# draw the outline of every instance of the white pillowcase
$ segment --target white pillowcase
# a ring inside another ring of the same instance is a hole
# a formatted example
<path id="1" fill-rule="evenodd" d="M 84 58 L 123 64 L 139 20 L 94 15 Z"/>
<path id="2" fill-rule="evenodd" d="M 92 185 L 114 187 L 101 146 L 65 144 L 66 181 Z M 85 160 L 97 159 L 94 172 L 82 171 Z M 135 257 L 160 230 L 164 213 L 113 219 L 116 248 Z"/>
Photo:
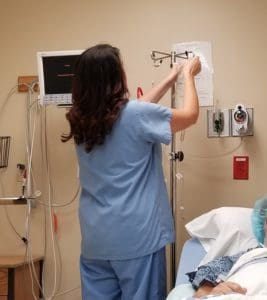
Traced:
<path id="1" fill-rule="evenodd" d="M 233 255 L 241 251 L 245 251 L 250 248 L 256 247 L 258 244 L 252 232 L 251 219 L 252 208 L 234 207 L 223 207 L 216 209 L 214 209 L 194 219 L 185 226 L 189 234 L 193 237 L 198 239 L 206 251 L 207 253 L 201 262 L 202 265 L 219 256 L 228 255 Z"/>

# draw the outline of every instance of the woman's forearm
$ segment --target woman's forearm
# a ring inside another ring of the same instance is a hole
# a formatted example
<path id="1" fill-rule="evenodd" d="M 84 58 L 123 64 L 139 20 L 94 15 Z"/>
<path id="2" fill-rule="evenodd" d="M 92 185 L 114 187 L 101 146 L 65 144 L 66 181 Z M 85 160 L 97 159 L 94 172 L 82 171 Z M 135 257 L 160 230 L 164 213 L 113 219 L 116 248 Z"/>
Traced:
<path id="1" fill-rule="evenodd" d="M 190 112 L 197 120 L 199 113 L 199 104 L 198 97 L 195 85 L 195 81 L 193 76 L 189 74 L 185 74 L 184 81 L 184 104 L 183 108 L 184 110 Z"/>
<path id="2" fill-rule="evenodd" d="M 173 84 L 174 84 L 172 79 L 170 78 L 165 78 L 159 83 L 154 86 L 152 86 L 154 87 L 139 99 L 141 100 L 156 103 L 163 97 L 172 85 Z"/>
<path id="3" fill-rule="evenodd" d="M 177 79 L 178 75 L 182 69 L 182 65 L 174 65 L 169 74 L 169 75 L 162 80 L 157 84 L 153 86 L 151 90 L 144 94 L 140 99 L 141 100 L 155 103 L 159 102 L 159 101 L 174 84 Z"/>

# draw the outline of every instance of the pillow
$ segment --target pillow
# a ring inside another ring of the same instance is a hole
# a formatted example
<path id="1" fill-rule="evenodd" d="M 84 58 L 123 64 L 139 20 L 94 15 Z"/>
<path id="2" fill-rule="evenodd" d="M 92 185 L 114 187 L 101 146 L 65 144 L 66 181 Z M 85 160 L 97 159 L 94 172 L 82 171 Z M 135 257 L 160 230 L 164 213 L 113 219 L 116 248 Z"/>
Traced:
<path id="1" fill-rule="evenodd" d="M 191 237 L 197 238 L 203 246 L 207 253 L 200 264 L 204 264 L 212 260 L 217 257 L 225 255 L 233 255 L 238 253 L 241 251 L 246 251 L 247 249 L 256 247 L 258 244 L 252 232 L 251 220 L 252 208 L 234 207 L 222 207 L 220 208 L 214 209 L 196 218 L 185 225 L 186 228 Z"/>

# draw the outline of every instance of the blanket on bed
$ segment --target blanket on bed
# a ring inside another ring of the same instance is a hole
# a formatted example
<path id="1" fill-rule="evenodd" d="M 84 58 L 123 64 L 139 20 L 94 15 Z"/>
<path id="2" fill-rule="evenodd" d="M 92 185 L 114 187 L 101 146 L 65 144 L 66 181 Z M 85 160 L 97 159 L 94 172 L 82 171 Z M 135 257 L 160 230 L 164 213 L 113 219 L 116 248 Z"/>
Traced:
<path id="1" fill-rule="evenodd" d="M 261 248 L 254 249 L 242 255 L 234 265 L 229 273 L 224 280 L 235 282 L 239 284 L 247 289 L 247 294 L 245 295 L 237 294 L 221 295 L 214 296 L 216 295 L 211 295 L 205 298 L 203 297 L 200 299 L 232 300 L 230 299 L 237 300 L 267 300 L 267 278 L 266 274 L 267 268 L 267 247 Z M 188 293 L 176 298 L 175 294 L 173 291 L 171 300 L 191 300 L 197 298 L 190 297 Z M 174 290 L 179 288 L 179 285 Z"/>
<path id="2" fill-rule="evenodd" d="M 256 296 L 252 296 L 237 294 L 229 294 L 229 295 L 211 296 L 213 297 L 205 298 L 184 298 L 181 300 L 194 300 L 198 299 L 205 300 L 203 299 L 216 300 L 266 300 L 267 298 L 267 296 L 266 295 Z"/>

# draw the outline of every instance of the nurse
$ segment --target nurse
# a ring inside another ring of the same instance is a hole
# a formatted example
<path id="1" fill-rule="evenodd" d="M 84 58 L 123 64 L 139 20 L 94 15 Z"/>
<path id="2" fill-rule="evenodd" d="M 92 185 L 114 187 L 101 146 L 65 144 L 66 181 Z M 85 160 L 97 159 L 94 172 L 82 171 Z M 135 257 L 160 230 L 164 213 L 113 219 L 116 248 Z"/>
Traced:
<path id="1" fill-rule="evenodd" d="M 129 95 L 126 76 L 120 54 L 117 48 L 107 44 L 99 44 L 86 50 L 78 57 L 73 84 L 73 104 L 66 117 L 70 125 L 70 133 L 62 137 L 63 142 L 74 138 L 79 163 L 81 188 L 79 215 L 82 239 L 81 248 L 80 267 L 82 287 L 82 299 L 87 300 L 164 300 L 166 295 L 165 245 L 174 241 L 174 227 L 161 165 L 161 143 L 169 144 L 173 133 L 188 127 L 197 121 L 199 112 L 198 98 L 193 77 L 201 71 L 201 65 L 198 57 L 189 60 L 183 65 L 174 65 L 169 74 L 149 92 L 142 97 L 143 101 L 135 100 L 129 101 Z M 184 78 L 184 107 L 180 109 L 172 109 L 156 104 L 174 83 L 182 71 Z"/>

